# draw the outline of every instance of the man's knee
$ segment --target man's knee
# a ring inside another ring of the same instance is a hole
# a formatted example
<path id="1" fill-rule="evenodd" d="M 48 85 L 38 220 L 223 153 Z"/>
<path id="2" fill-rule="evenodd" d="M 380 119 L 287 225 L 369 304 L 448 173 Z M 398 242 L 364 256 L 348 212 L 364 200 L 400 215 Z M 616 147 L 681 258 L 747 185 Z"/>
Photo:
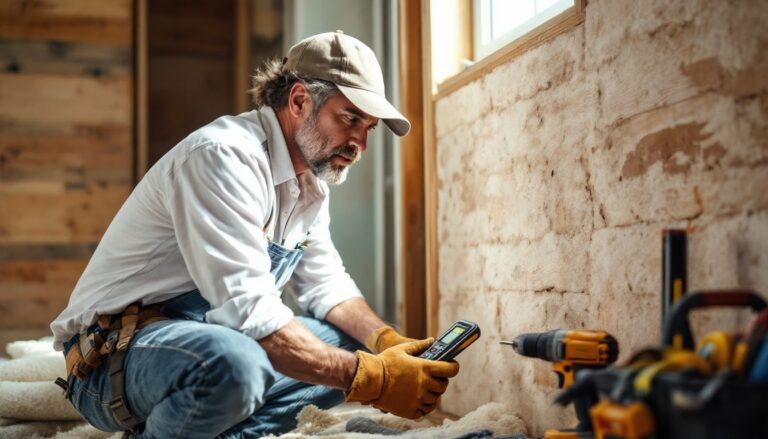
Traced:
<path id="1" fill-rule="evenodd" d="M 226 330 L 234 333 L 235 337 L 212 337 L 209 342 L 215 344 L 208 352 L 208 356 L 205 360 L 209 375 L 207 385 L 226 410 L 236 412 L 243 417 L 248 416 L 264 404 L 267 391 L 274 381 L 275 373 L 265 351 L 253 340 L 234 331 Z"/>
<path id="2" fill-rule="evenodd" d="M 165 376 L 176 384 L 158 382 L 162 377 L 153 378 L 137 376 L 136 380 L 146 384 L 157 383 L 157 393 L 152 400 L 159 401 L 168 394 L 159 387 L 166 386 L 185 388 L 199 404 L 198 408 L 207 412 L 213 417 L 245 417 L 264 404 L 265 395 L 275 378 L 275 372 L 265 352 L 256 341 L 237 331 L 218 325 L 186 321 L 174 321 L 141 336 L 131 355 L 138 364 L 157 364 L 172 368 L 176 372 Z"/>

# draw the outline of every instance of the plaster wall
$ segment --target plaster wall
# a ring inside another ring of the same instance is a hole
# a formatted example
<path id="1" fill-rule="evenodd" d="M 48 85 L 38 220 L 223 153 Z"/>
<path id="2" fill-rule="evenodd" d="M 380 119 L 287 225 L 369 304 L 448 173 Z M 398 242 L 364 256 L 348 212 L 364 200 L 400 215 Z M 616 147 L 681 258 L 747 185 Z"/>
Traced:
<path id="1" fill-rule="evenodd" d="M 660 336 L 661 229 L 675 227 L 689 230 L 689 288 L 751 287 L 768 294 L 768 31 L 768 2 L 758 1 L 589 0 L 584 23 L 527 52 L 436 102 L 435 116 L 437 145 L 440 328 L 461 317 L 479 322 L 484 336 L 459 359 L 463 370 L 442 399 L 442 408 L 461 415 L 488 401 L 506 402 L 529 422 L 533 433 L 540 434 L 547 428 L 573 425 L 572 411 L 550 406 L 558 383 L 549 363 L 520 357 L 498 341 L 523 333 L 564 327 L 606 329 L 620 340 L 621 360 L 640 347 L 657 344 Z M 735 328 L 749 316 L 742 312 L 698 312 L 696 334 L 717 328 Z"/>

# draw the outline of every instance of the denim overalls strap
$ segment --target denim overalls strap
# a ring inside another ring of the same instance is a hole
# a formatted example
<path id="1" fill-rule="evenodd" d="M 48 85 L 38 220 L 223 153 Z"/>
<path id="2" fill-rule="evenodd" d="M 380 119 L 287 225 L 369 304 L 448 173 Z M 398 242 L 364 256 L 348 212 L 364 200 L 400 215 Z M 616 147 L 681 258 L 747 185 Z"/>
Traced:
<path id="1" fill-rule="evenodd" d="M 293 250 L 283 246 L 273 241 L 274 232 L 273 219 L 278 208 L 276 200 L 272 207 L 270 214 L 264 226 L 263 231 L 268 242 L 267 251 L 271 261 L 270 271 L 275 278 L 275 286 L 278 290 L 283 288 L 290 278 L 304 253 L 301 242 Z"/>

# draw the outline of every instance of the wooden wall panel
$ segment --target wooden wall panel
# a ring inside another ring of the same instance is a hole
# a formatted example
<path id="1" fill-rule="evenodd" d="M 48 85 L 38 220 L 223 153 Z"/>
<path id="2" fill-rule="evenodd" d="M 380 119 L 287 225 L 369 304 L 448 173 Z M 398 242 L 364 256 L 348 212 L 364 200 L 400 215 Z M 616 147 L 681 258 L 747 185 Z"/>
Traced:
<path id="1" fill-rule="evenodd" d="M 236 34 L 235 0 L 212 2 L 208 0 L 147 0 L 147 37 L 148 89 L 147 166 L 151 167 L 157 160 L 188 134 L 224 114 L 233 114 L 236 110 L 235 60 Z"/>
<path id="2" fill-rule="evenodd" d="M 35 1 L 5 0 L 0 5 L 0 60 L 4 68 L 0 74 L 0 311 L 5 316 L 0 321 L 0 329 L 45 328 L 67 303 L 70 293 L 107 226 L 130 191 L 133 183 L 133 72 L 132 49 L 133 5 L 132 0 L 39 0 Z"/>
<path id="3" fill-rule="evenodd" d="M 100 79 L 76 76 L 16 73 L 14 74 L 0 74 L 0 99 L 3 103 L 0 107 L 0 122 L 12 129 L 14 124 L 25 126 L 26 130 L 33 131 L 35 125 L 42 125 L 45 131 L 70 127 L 116 125 L 129 129 L 132 118 L 132 84 L 129 77 Z"/>
<path id="4" fill-rule="evenodd" d="M 51 317 L 59 313 L 67 303 L 71 289 L 85 267 L 87 260 L 82 258 L 73 260 L 61 259 L 51 259 L 47 252 L 42 253 L 46 260 L 25 259 L 21 258 L 10 261 L 4 261 L 0 258 L 0 312 L 7 316 L 11 316 L 12 325 L 5 324 L 4 327 L 24 327 L 28 328 L 45 327 L 50 323 Z"/>
<path id="5" fill-rule="evenodd" d="M 3 0 L 0 4 L 0 35 L 25 40 L 68 41 L 86 43 L 98 43 L 130 47 L 132 39 L 132 0 L 126 0 L 8 0 Z"/>

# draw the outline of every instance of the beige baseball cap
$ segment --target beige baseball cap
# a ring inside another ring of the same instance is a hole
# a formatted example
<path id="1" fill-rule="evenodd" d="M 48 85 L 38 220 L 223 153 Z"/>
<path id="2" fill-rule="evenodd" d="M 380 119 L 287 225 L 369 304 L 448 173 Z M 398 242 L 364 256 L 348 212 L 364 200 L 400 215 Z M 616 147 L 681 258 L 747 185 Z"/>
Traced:
<path id="1" fill-rule="evenodd" d="M 345 97 L 361 110 L 370 115 L 379 118 L 398 136 L 403 136 L 409 132 L 411 124 L 386 98 L 383 78 L 380 66 L 374 53 L 370 48 L 358 40 L 339 31 L 315 35 L 305 39 L 292 47 L 283 61 L 283 70 L 293 71 L 304 76 L 328 81 L 334 83 Z"/>

